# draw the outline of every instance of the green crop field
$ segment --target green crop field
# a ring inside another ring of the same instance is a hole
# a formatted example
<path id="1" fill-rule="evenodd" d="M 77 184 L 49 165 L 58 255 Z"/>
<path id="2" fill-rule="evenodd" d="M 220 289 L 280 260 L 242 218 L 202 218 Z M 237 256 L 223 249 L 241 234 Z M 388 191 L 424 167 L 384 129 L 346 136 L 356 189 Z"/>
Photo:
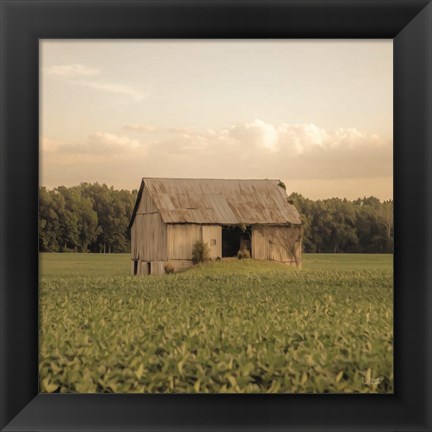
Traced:
<path id="1" fill-rule="evenodd" d="M 182 273 L 159 276 L 129 277 L 130 257 L 125 254 L 40 254 L 40 384 L 42 392 L 153 392 L 184 393 L 207 392 L 288 393 L 393 392 L 393 271 L 391 255 L 317 254 L 304 254 L 304 268 L 300 271 L 275 263 L 235 259 L 198 266 Z"/>

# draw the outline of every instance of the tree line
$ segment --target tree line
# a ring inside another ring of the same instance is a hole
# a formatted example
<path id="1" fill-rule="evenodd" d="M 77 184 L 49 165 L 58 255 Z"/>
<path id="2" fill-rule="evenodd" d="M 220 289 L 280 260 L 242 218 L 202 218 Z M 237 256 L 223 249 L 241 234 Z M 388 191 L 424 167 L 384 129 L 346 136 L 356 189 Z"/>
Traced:
<path id="1" fill-rule="evenodd" d="M 43 252 L 85 252 L 114 253 L 130 251 L 130 239 L 128 227 L 137 196 L 137 191 L 117 190 L 104 184 L 83 183 L 78 186 L 69 187 L 61 186 L 50 190 L 44 187 L 39 187 L 39 249 Z M 360 198 L 353 201 L 337 198 L 318 200 L 312 200 L 293 192 L 288 198 L 297 208 L 302 217 L 304 233 L 303 248 L 305 252 L 328 253 L 389 253 L 393 252 L 393 200 L 381 201 L 374 197 Z"/>
<path id="2" fill-rule="evenodd" d="M 297 193 L 293 193 L 288 197 L 301 214 L 304 232 L 303 243 L 303 251 L 313 253 L 392 253 L 394 246 L 393 201 L 389 200 L 381 202 L 377 197 L 365 197 L 350 201 L 346 199 L 334 198 L 315 201 L 304 197 Z"/>
<path id="3" fill-rule="evenodd" d="M 68 187 L 62 186 L 49 190 L 44 187 L 39 187 L 39 250 L 46 252 L 96 252 L 103 253 L 130 252 L 130 239 L 127 230 L 137 196 L 137 191 L 117 190 L 106 185 L 82 183 L 78 186 Z"/>

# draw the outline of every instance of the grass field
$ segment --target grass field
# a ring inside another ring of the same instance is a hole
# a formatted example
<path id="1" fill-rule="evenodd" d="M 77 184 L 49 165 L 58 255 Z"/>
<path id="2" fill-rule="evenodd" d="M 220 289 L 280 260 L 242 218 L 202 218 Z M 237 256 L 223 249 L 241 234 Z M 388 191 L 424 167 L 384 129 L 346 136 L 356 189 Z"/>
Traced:
<path id="1" fill-rule="evenodd" d="M 40 379 L 42 392 L 281 392 L 286 393 L 393 392 L 393 276 L 392 255 L 304 254 L 304 268 L 300 271 L 276 263 L 233 260 L 201 265 L 180 274 L 145 277 L 129 277 L 130 255 L 68 254 L 41 254 L 40 275 Z"/>

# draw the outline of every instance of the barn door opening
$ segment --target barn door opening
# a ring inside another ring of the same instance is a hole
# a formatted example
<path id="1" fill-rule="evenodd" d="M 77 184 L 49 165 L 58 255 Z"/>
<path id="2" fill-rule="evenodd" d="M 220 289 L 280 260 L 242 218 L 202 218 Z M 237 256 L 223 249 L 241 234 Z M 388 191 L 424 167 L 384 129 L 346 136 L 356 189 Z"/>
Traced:
<path id="1" fill-rule="evenodd" d="M 252 253 L 251 246 L 251 227 L 246 227 L 243 229 L 237 226 L 222 226 L 222 257 L 236 257 L 239 250 L 247 249 Z"/>
<path id="2" fill-rule="evenodd" d="M 133 263 L 133 275 L 137 275 L 138 269 L 138 260 L 134 260 Z"/>

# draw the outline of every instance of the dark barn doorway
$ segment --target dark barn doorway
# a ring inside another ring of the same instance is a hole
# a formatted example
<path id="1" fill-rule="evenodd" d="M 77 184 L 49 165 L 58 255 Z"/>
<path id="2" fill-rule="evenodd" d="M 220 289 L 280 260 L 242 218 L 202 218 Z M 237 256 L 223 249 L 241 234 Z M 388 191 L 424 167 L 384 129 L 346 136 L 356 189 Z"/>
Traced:
<path id="1" fill-rule="evenodd" d="M 251 247 L 251 228 L 247 226 L 245 230 L 243 230 L 237 226 L 222 226 L 222 257 L 236 257 L 239 250 L 244 249 L 248 249 L 252 254 Z"/>

